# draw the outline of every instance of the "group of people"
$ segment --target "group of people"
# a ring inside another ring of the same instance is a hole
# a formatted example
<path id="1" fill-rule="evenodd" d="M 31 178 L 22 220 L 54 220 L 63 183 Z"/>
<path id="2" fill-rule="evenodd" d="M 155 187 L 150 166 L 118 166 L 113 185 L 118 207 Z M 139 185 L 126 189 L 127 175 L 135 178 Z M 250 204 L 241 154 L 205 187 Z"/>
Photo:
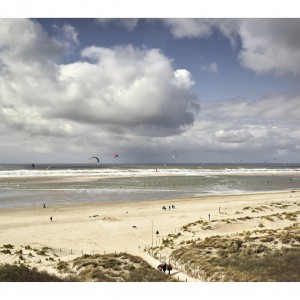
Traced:
<path id="1" fill-rule="evenodd" d="M 175 209 L 175 207 L 176 206 L 172 205 L 168 207 L 170 209 L 168 210 Z M 162 207 L 163 210 L 167 210 L 167 207 L 165 206 Z"/>
<path id="2" fill-rule="evenodd" d="M 170 271 L 172 270 L 172 268 L 171 264 L 164 263 L 157 266 L 159 267 L 157 267 L 159 270 L 164 272 L 164 274 L 167 270 L 170 275 Z"/>

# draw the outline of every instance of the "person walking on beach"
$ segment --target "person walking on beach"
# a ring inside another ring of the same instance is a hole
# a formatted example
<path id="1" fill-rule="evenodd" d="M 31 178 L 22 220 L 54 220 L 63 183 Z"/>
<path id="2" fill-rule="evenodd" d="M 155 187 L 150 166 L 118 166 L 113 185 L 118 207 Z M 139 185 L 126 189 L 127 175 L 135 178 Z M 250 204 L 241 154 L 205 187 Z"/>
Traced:
<path id="1" fill-rule="evenodd" d="M 167 264 L 165 262 L 162 267 L 164 274 L 166 272 L 167 268 Z"/>
<path id="2" fill-rule="evenodd" d="M 172 268 L 171 264 L 168 264 L 167 267 L 168 273 L 170 276 L 170 270 L 171 272 Z"/>
<path id="3" fill-rule="evenodd" d="M 53 219 L 51 215 L 50 220 L 52 223 L 53 221 Z"/>

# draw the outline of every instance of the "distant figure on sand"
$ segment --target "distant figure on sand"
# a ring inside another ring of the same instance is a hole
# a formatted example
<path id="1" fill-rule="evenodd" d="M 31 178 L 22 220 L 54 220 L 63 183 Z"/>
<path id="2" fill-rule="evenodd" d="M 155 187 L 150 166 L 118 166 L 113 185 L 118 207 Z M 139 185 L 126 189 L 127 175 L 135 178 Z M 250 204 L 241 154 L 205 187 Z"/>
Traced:
<path id="1" fill-rule="evenodd" d="M 53 220 L 52 215 L 50 218 L 51 223 Z"/>
<path id="2" fill-rule="evenodd" d="M 159 231 L 156 231 L 156 235 L 159 235 Z"/>
<path id="3" fill-rule="evenodd" d="M 165 262 L 162 267 L 162 268 L 164 272 L 165 273 L 167 269 L 167 264 Z"/>
<path id="4" fill-rule="evenodd" d="M 46 208 L 46 206 L 47 205 L 43 204 L 43 208 Z"/>
<path id="5" fill-rule="evenodd" d="M 172 270 L 172 268 L 171 264 L 168 264 L 167 267 L 168 272 L 170 275 L 170 271 Z"/>

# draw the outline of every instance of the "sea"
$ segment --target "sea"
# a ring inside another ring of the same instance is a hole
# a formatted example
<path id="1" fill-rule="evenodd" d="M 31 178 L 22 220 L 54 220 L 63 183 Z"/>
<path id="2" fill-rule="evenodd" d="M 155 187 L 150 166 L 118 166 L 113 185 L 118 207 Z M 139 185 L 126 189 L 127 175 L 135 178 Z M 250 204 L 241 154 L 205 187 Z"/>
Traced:
<path id="1" fill-rule="evenodd" d="M 300 164 L 280 164 L 256 163 L 249 164 L 243 163 L 229 164 L 206 163 L 208 164 L 102 164 L 98 165 L 82 164 L 0 164 L 0 208 L 58 204 L 69 204 L 95 202 L 115 202 L 169 199 L 206 195 L 241 194 L 256 192 L 295 190 L 300 190 Z M 66 181 L 48 180 L 43 179 L 71 177 L 83 177 L 83 181 L 73 180 Z M 34 177 L 36 180 L 27 180 Z"/>

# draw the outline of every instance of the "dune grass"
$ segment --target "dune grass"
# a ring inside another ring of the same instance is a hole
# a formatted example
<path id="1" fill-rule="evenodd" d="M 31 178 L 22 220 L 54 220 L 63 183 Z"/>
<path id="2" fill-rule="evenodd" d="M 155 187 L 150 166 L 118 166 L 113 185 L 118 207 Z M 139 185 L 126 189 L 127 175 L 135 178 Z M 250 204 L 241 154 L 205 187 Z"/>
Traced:
<path id="1" fill-rule="evenodd" d="M 172 259 L 181 264 L 189 275 L 199 277 L 207 281 L 247 281 L 300 282 L 300 227 L 298 222 L 283 229 L 273 230 L 269 230 L 265 229 L 246 232 L 242 234 L 229 235 L 225 236 L 214 236 L 208 237 L 202 240 L 197 240 L 192 243 L 188 243 L 172 252 Z"/>
<path id="2" fill-rule="evenodd" d="M 68 264 L 68 268 L 76 272 L 78 278 L 82 281 L 114 282 L 173 282 L 178 281 L 172 276 L 167 275 L 151 266 L 144 260 L 142 258 L 125 253 L 120 253 L 116 254 L 108 254 L 84 255 L 75 259 Z"/>
<path id="3" fill-rule="evenodd" d="M 0 266 L 0 281 L 3 282 L 58 282 L 71 281 L 75 281 L 77 280 L 73 277 L 68 277 L 67 279 L 63 279 L 56 276 L 43 271 L 41 272 L 35 269 L 30 269 L 26 266 L 22 265 L 19 266 L 6 264 Z"/>

